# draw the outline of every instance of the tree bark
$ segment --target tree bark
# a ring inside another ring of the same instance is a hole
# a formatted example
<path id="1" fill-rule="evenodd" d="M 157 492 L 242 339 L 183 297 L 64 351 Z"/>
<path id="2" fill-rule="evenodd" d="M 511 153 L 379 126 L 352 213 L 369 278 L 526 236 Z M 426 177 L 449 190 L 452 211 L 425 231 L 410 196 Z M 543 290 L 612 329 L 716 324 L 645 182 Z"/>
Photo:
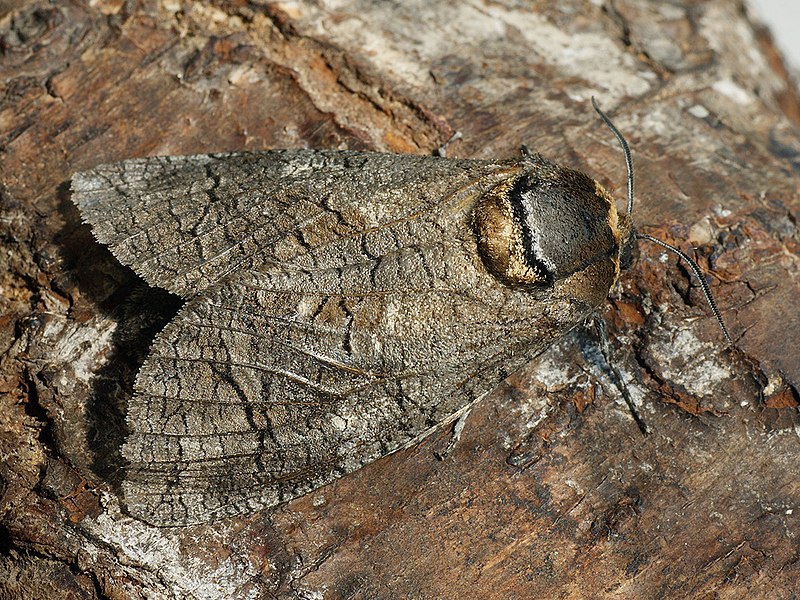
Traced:
<path id="1" fill-rule="evenodd" d="M 800 499 L 798 405 L 800 398 L 800 283 L 798 95 L 770 41 L 737 2 L 570 1 L 557 3 L 468 1 L 348 2 L 101 2 L 0 2 L 0 290 L 0 597 L 395 598 L 663 597 L 790 598 L 800 594 Z M 634 219 L 639 229 L 690 251 L 703 268 L 738 348 L 729 349 L 688 269 L 653 244 L 641 243 L 638 261 L 624 274 L 602 314 L 610 335 L 610 367 L 590 326 L 577 329 L 475 407 L 460 442 L 443 461 L 434 456 L 448 444 L 448 430 L 276 509 L 208 525 L 167 529 L 149 527 L 121 512 L 114 486 L 125 400 L 152 337 L 176 310 L 176 300 L 151 291 L 94 239 L 68 198 L 72 173 L 128 157 L 284 147 L 346 148 L 429 154 L 458 130 L 464 139 L 448 148 L 449 155 L 480 158 L 514 156 L 522 143 L 559 163 L 586 171 L 624 200 L 625 167 L 616 142 L 588 105 L 594 94 L 632 145 L 638 185 Z M 628 393 L 649 433 L 643 435 L 622 398 Z"/>

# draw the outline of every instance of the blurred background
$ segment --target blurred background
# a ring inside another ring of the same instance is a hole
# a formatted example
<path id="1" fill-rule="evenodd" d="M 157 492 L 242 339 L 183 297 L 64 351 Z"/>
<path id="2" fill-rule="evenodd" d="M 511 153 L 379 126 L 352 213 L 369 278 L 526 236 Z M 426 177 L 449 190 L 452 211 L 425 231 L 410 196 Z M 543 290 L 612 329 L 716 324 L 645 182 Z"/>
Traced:
<path id="1" fill-rule="evenodd" d="M 800 36 L 798 32 L 800 28 L 800 3 L 796 0 L 749 0 L 749 4 L 752 8 L 751 16 L 760 18 L 770 29 L 778 47 L 782 50 L 787 62 L 787 66 L 796 78 L 800 72 Z"/>

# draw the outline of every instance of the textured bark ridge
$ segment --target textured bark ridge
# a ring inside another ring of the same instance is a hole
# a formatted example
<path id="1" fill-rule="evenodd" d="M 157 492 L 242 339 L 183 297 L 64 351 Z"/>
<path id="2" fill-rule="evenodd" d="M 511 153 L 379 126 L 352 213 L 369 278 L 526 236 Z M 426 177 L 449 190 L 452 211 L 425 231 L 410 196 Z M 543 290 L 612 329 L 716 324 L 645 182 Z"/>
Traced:
<path id="1" fill-rule="evenodd" d="M 798 425 L 800 294 L 798 97 L 768 40 L 737 3 L 586 2 L 362 2 L 12 3 L 0 3 L 0 445 L 0 597 L 392 598 L 701 596 L 787 598 L 797 594 L 800 483 Z M 134 381 L 160 331 L 179 312 L 193 285 L 213 275 L 199 263 L 192 275 L 133 264 L 96 241 L 74 205 L 68 183 L 73 174 L 123 159 L 160 155 L 307 147 L 429 154 L 459 129 L 464 139 L 447 150 L 461 158 L 497 161 L 518 157 L 520 143 L 561 164 L 586 171 L 623 201 L 625 169 L 616 143 L 588 105 L 594 94 L 633 146 L 638 185 L 634 218 L 639 229 L 689 250 L 704 269 L 738 349 L 729 349 L 686 267 L 647 244 L 599 310 L 610 335 L 610 353 L 588 327 L 580 327 L 512 376 L 473 409 L 459 445 L 442 461 L 434 457 L 449 441 L 445 430 L 279 507 L 199 525 L 159 529 L 128 515 L 121 503 L 127 411 L 137 409 Z M 644 437 L 622 398 L 626 393 L 650 433 Z M 151 289 L 135 272 L 178 295 Z"/>

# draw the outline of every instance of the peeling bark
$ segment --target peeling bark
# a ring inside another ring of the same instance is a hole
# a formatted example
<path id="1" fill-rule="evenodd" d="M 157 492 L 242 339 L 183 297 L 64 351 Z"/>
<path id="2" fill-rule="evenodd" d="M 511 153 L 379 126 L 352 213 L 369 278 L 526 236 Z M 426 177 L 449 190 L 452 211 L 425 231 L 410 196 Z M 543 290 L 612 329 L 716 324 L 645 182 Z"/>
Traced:
<path id="1" fill-rule="evenodd" d="M 798 194 L 800 101 L 765 33 L 752 25 L 740 3 L 718 0 L 699 3 L 619 2 L 361 2 L 194 2 L 0 3 L 0 452 L 0 597 L 196 597 L 453 598 L 468 597 L 670 597 L 789 598 L 798 593 L 800 353 Z M 689 251 L 710 274 L 712 289 L 739 347 L 728 350 L 697 286 L 683 266 L 647 244 L 601 314 L 610 332 L 613 362 L 650 433 L 643 437 L 624 403 L 590 327 L 573 333 L 475 407 L 457 448 L 441 462 L 433 455 L 448 444 L 445 431 L 324 488 L 271 511 L 210 525 L 176 529 L 153 529 L 121 513 L 115 492 L 123 404 L 152 337 L 177 308 L 176 300 L 147 288 L 93 239 L 69 200 L 66 183 L 74 172 L 105 162 L 138 156 L 281 147 L 325 147 L 429 153 L 459 130 L 464 138 L 447 151 L 464 158 L 513 156 L 522 142 L 553 160 L 584 170 L 623 198 L 624 165 L 616 144 L 587 104 L 595 94 L 632 144 L 638 179 L 635 219 L 640 229 Z"/>

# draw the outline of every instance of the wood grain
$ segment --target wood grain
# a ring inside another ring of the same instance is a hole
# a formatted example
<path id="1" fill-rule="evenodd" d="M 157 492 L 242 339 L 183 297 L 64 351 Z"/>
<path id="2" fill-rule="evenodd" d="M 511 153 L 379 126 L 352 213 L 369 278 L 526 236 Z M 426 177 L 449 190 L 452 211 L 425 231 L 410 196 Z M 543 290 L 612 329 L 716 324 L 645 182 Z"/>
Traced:
<path id="1" fill-rule="evenodd" d="M 764 37 L 737 2 L 492 2 L 140 2 L 111 1 L 0 3 L 0 494 L 0 597 L 393 598 L 666 597 L 789 598 L 798 593 L 798 406 L 800 386 L 799 229 L 797 94 Z M 652 245 L 641 245 L 639 258 L 604 308 L 615 364 L 651 433 L 644 438 L 629 414 L 590 328 L 575 332 L 476 406 L 459 445 L 444 461 L 434 456 L 447 445 L 447 432 L 382 460 L 307 496 L 254 516 L 189 528 L 155 529 L 119 513 L 114 484 L 122 429 L 121 410 L 152 338 L 181 303 L 167 296 L 154 296 L 82 227 L 65 185 L 74 172 L 128 157 L 282 147 L 324 147 L 429 153 L 459 129 L 465 138 L 448 149 L 452 156 L 495 159 L 515 156 L 521 143 L 560 163 L 586 171 L 624 200 L 624 165 L 615 141 L 588 106 L 594 94 L 632 143 L 638 180 L 636 219 L 641 229 L 692 252 L 703 268 L 740 350 L 728 350 L 698 288 L 683 267 Z"/>

